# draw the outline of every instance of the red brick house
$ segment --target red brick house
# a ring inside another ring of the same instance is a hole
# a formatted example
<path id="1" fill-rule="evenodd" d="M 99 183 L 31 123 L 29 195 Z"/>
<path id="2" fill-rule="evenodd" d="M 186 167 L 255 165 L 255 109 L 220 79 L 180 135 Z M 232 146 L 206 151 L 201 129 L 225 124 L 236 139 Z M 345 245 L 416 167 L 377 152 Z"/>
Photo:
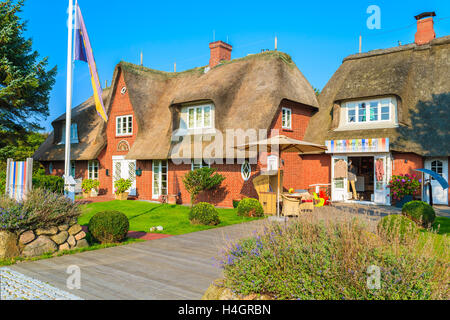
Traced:
<path id="1" fill-rule="evenodd" d="M 392 175 L 419 173 L 413 170 L 424 167 L 439 173 L 448 181 L 448 164 L 450 152 L 449 122 L 450 102 L 450 36 L 436 38 L 433 26 L 433 13 L 426 13 L 417 16 L 417 31 L 414 43 L 391 48 L 348 56 L 326 85 L 319 97 L 320 110 L 311 118 L 304 140 L 324 144 L 329 146 L 327 154 L 318 155 L 312 160 L 306 155 L 302 164 L 320 175 L 332 175 L 326 181 L 331 184 L 332 199 L 336 201 L 349 201 L 348 184 L 347 178 L 341 177 L 335 167 L 339 165 L 340 160 L 355 163 L 358 170 L 356 184 L 359 201 L 390 204 L 389 190 L 386 186 Z M 449 190 L 444 190 L 437 182 L 432 180 L 434 203 L 448 205 Z M 315 165 L 319 160 L 329 165 L 321 168 Z M 425 189 L 423 196 L 425 200 L 429 197 Z"/>
<path id="2" fill-rule="evenodd" d="M 163 72 L 123 62 L 116 66 L 111 87 L 104 91 L 104 98 L 109 120 L 106 124 L 96 114 L 92 99 L 73 109 L 73 122 L 71 155 L 73 175 L 77 178 L 92 178 L 100 180 L 100 193 L 112 195 L 114 191 L 113 182 L 120 178 L 131 178 L 134 182 L 129 194 L 139 199 L 160 200 L 162 195 L 177 195 L 182 203 L 189 203 L 189 195 L 184 189 L 182 178 L 188 171 L 206 165 L 213 167 L 226 178 L 219 189 L 200 195 L 200 200 L 206 200 L 218 206 L 232 206 L 233 201 L 245 196 L 258 197 L 251 181 L 253 177 L 267 168 L 266 155 L 262 155 L 257 163 L 250 164 L 246 155 L 241 155 L 226 143 L 220 143 L 231 137 L 235 145 L 244 143 L 249 131 L 271 135 L 271 129 L 278 129 L 280 134 L 302 140 L 311 117 L 319 108 L 314 90 L 288 55 L 277 51 L 265 52 L 231 60 L 231 46 L 221 41 L 210 43 L 211 58 L 208 66 L 176 73 Z M 54 131 L 36 153 L 34 158 L 44 164 L 48 174 L 62 175 L 64 168 L 64 152 L 63 135 L 65 114 L 52 123 Z M 294 154 L 285 154 L 284 187 L 299 189 L 318 179 L 317 174 L 306 173 L 301 156 Z M 197 139 L 202 139 L 203 153 L 198 159 L 193 142 Z M 317 164 L 329 168 L 329 160 L 323 160 L 318 157 Z M 275 155 L 271 155 L 270 159 L 278 163 Z M 234 135 L 226 135 L 228 130 L 233 130 Z M 330 174 L 324 174 L 323 179 L 328 179 Z"/>

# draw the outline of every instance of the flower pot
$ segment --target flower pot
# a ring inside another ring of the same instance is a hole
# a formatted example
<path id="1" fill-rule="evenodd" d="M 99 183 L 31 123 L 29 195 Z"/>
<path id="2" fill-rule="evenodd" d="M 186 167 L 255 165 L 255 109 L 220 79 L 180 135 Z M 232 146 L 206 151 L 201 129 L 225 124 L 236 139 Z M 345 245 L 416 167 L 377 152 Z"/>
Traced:
<path id="1" fill-rule="evenodd" d="M 400 199 L 396 201 L 395 206 L 395 207 L 400 208 L 402 208 L 404 204 L 413 200 L 413 196 L 411 195 L 407 195 L 405 196 Z"/>
<path id="2" fill-rule="evenodd" d="M 83 192 L 82 195 L 83 195 L 83 199 L 91 198 L 90 197 L 90 193 L 88 192 Z"/>
<path id="3" fill-rule="evenodd" d="M 177 202 L 177 195 L 175 195 L 171 194 L 173 195 L 168 195 L 168 196 L 167 200 L 168 204 L 176 204 Z"/>
<path id="4" fill-rule="evenodd" d="M 128 194 L 130 193 L 126 192 L 124 192 L 122 193 L 116 194 L 115 196 L 116 200 L 127 200 L 128 198 Z"/>
<path id="5" fill-rule="evenodd" d="M 96 189 L 92 189 L 90 193 L 90 197 L 97 197 L 98 195 L 98 191 Z"/>

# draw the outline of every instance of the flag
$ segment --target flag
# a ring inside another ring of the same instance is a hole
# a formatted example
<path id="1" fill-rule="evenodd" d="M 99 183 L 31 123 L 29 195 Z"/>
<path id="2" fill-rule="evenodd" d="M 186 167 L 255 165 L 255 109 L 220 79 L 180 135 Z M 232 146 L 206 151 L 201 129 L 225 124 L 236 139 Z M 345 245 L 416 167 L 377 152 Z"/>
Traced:
<path id="1" fill-rule="evenodd" d="M 76 4 L 76 12 L 75 35 L 75 54 L 74 59 L 77 60 L 87 62 L 89 66 L 91 76 L 91 80 L 94 93 L 94 97 L 96 108 L 98 115 L 104 119 L 106 122 L 108 119 L 104 106 L 102 96 L 102 89 L 100 84 L 96 66 L 90 42 L 82 14 L 78 4 Z"/>

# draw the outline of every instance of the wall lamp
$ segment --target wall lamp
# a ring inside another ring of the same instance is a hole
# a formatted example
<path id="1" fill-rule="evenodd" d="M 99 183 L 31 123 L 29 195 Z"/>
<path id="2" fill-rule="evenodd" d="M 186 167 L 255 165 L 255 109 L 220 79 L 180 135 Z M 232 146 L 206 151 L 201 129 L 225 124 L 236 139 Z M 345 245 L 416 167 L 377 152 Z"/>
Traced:
<path id="1" fill-rule="evenodd" d="M 139 167 L 137 168 L 135 174 L 136 172 L 136 176 L 141 176 L 142 174 L 142 169 Z"/>

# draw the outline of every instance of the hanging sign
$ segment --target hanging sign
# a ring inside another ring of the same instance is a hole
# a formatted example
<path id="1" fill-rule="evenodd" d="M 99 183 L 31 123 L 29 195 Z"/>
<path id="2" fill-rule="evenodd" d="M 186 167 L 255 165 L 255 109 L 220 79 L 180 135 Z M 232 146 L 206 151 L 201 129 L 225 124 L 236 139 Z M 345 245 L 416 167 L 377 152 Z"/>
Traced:
<path id="1" fill-rule="evenodd" d="M 328 149 L 327 149 L 326 153 L 353 153 L 376 152 L 389 152 L 389 138 L 370 138 L 366 139 L 359 139 L 337 140 L 327 140 L 325 143 Z"/>

